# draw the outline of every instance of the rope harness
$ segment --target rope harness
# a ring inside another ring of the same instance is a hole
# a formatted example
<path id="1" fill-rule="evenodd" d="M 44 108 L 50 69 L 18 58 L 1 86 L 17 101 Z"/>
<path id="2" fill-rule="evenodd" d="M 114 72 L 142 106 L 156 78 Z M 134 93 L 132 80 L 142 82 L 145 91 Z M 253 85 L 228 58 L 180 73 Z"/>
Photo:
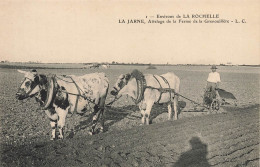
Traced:
<path id="1" fill-rule="evenodd" d="M 159 91 L 160 93 L 160 95 L 158 101 L 155 103 L 159 103 L 161 99 L 163 93 L 169 93 L 170 96 L 169 103 L 172 99 L 172 93 L 175 93 L 174 89 L 171 89 L 170 85 L 166 78 L 162 76 L 158 76 L 161 77 L 163 81 L 167 84 L 169 88 L 163 88 L 160 82 L 156 76 L 154 74 L 153 76 L 158 83 L 160 87 L 158 88 L 150 86 L 147 86 L 147 84 L 146 80 L 144 76 L 140 71 L 136 70 L 135 70 L 131 73 L 131 77 L 135 78 L 137 83 L 137 98 L 132 100 L 137 104 L 142 101 L 144 97 L 144 93 L 145 89 L 154 89 Z"/>
<path id="2" fill-rule="evenodd" d="M 79 97 L 80 95 L 81 97 L 81 92 L 79 91 L 82 91 L 80 88 L 72 78 L 70 75 L 69 77 L 75 85 L 78 91 L 78 95 L 76 95 L 76 102 L 74 110 L 75 113 L 77 110 L 78 103 Z M 67 94 L 69 94 L 68 92 Z"/>
<path id="3" fill-rule="evenodd" d="M 160 93 L 160 95 L 158 101 L 156 102 L 158 105 L 161 99 L 162 94 L 165 93 L 169 93 L 170 97 L 169 101 L 168 101 L 169 103 L 172 99 L 172 95 L 171 93 L 177 94 L 173 88 L 172 90 L 168 81 L 165 77 L 161 76 L 160 76 L 169 87 L 170 88 L 163 88 L 160 82 L 156 76 L 154 74 L 153 76 L 158 83 L 160 87 L 160 88 L 153 87 L 149 86 L 146 86 L 146 88 L 158 90 Z"/>
<path id="4" fill-rule="evenodd" d="M 62 91 L 65 93 L 77 96 L 77 99 L 76 106 L 78 102 L 78 98 L 81 97 L 82 97 L 86 100 L 91 103 L 97 105 L 101 108 L 103 107 L 101 107 L 97 104 L 95 102 L 95 101 L 86 96 L 84 92 L 73 79 L 71 76 L 66 76 L 72 80 L 72 83 L 74 83 L 78 91 L 78 94 L 72 93 L 66 91 Z M 83 94 L 80 93 L 83 92 Z"/>
<path id="5" fill-rule="evenodd" d="M 101 109 L 105 108 L 103 107 L 102 107 L 98 104 L 95 103 L 95 101 L 85 95 L 84 91 L 82 90 L 71 76 L 64 76 L 66 75 L 62 76 L 65 78 L 69 78 L 71 81 L 64 80 L 64 79 L 55 75 L 54 75 L 50 78 L 52 78 L 55 84 L 55 92 L 54 94 L 53 92 L 53 97 L 55 93 L 56 95 L 57 90 L 58 91 L 62 92 L 66 94 L 66 99 L 68 94 L 71 95 L 73 95 L 77 97 L 76 100 L 74 111 L 73 113 L 77 111 L 78 104 L 79 98 L 80 97 L 84 98 L 86 100 L 91 103 L 96 105 Z M 57 85 L 57 79 L 61 80 L 65 82 L 74 84 L 77 89 L 78 93 L 79 94 L 69 92 L 60 88 L 57 87 L 58 83 Z M 83 91 L 83 95 L 82 93 Z"/>
<path id="6" fill-rule="evenodd" d="M 160 75 L 159 77 L 161 77 L 168 86 L 168 88 L 163 88 L 160 82 L 156 76 L 154 74 L 153 76 L 158 83 L 160 87 L 158 88 L 150 86 L 147 86 L 146 83 L 145 79 L 143 76 L 144 81 L 142 81 L 143 85 L 141 87 L 143 91 L 141 91 L 137 90 L 138 93 L 142 92 L 142 95 L 137 97 L 141 97 L 143 98 L 143 96 L 144 90 L 148 88 L 149 89 L 154 89 L 159 91 L 160 93 L 160 95 L 158 101 L 156 102 L 158 105 L 161 99 L 162 94 L 165 93 L 169 93 L 170 97 L 170 100 L 168 101 L 169 103 L 172 99 L 172 93 L 174 93 L 174 95 L 177 95 L 185 99 L 190 101 L 195 104 L 205 107 L 205 106 L 199 103 L 184 96 L 176 92 L 175 91 L 175 90 L 171 88 L 169 83 L 167 79 L 164 77 Z M 144 99 L 139 99 L 140 100 L 139 102 Z M 138 102 L 136 99 L 135 102 Z M 139 81 L 137 80 L 137 82 L 141 82 Z M 138 88 L 141 86 L 136 87 Z M 136 84 L 139 85 L 139 83 Z"/>

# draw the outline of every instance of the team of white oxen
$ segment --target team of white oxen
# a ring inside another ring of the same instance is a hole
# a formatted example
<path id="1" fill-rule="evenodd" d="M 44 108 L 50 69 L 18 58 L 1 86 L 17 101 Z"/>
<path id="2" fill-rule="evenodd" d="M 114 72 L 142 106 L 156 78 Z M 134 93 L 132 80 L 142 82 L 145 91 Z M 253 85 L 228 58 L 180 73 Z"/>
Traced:
<path id="1" fill-rule="evenodd" d="M 31 97 L 35 97 L 37 102 L 39 102 L 41 110 L 43 110 L 49 118 L 52 131 L 51 136 L 51 140 L 58 138 L 63 139 L 64 135 L 65 120 L 68 113 L 77 113 L 81 114 L 89 112 L 92 117 L 92 124 L 89 133 L 92 134 L 103 131 L 104 127 L 104 110 L 106 105 L 105 102 L 108 92 L 109 86 L 109 82 L 104 73 L 92 73 L 81 76 L 69 75 L 50 75 L 38 74 L 36 70 L 26 71 L 19 70 L 17 71 L 24 74 L 24 79 L 16 94 L 17 100 L 22 100 Z M 167 73 L 162 75 L 142 74 L 139 70 L 135 70 L 131 73 L 121 74 L 112 89 L 111 94 L 115 97 L 113 102 L 120 98 L 121 96 L 126 95 L 130 96 L 139 107 L 142 115 L 142 124 L 149 124 L 150 120 L 150 114 L 153 104 L 158 103 L 168 103 L 168 108 L 169 120 L 172 119 L 172 103 L 175 113 L 174 112 L 175 121 L 178 117 L 178 97 L 180 82 L 179 78 L 173 73 Z M 59 135 L 56 137 L 56 127 L 59 131 Z M 98 129 L 96 128 L 98 123 L 101 125 Z"/>

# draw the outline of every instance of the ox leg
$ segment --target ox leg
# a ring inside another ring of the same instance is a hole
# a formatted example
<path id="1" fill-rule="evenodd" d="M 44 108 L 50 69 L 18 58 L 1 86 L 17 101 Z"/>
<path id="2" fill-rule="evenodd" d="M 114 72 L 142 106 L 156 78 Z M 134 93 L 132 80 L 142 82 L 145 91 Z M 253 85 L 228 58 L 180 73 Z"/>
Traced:
<path id="1" fill-rule="evenodd" d="M 139 105 L 139 107 L 142 118 L 141 120 L 142 124 L 145 124 L 145 114 L 146 104 L 143 100 Z"/>
<path id="2" fill-rule="evenodd" d="M 94 114 L 92 118 L 92 126 L 90 131 L 89 134 L 92 135 L 95 133 L 95 128 L 101 115 L 103 111 L 102 110 L 104 109 L 100 109 L 97 105 L 95 105 L 94 110 Z"/>
<path id="3" fill-rule="evenodd" d="M 68 109 L 64 110 L 60 108 L 56 108 L 56 111 L 59 116 L 58 123 L 59 136 L 58 137 L 59 139 L 63 139 L 64 137 L 64 132 L 65 122 L 66 116 L 68 112 Z"/>
<path id="4" fill-rule="evenodd" d="M 171 120 L 173 116 L 172 113 L 172 103 L 168 103 L 168 120 Z"/>
<path id="5" fill-rule="evenodd" d="M 174 119 L 177 120 L 178 118 L 178 96 L 175 96 L 174 99 L 174 104 L 173 102 L 174 110 Z"/>
<path id="6" fill-rule="evenodd" d="M 54 140 L 56 137 L 56 133 L 57 121 L 50 120 L 51 130 L 51 140 Z"/>
<path id="7" fill-rule="evenodd" d="M 147 104 L 144 116 L 145 116 L 145 122 L 148 126 L 150 123 L 150 115 L 153 104 L 154 103 L 147 103 Z"/>
<path id="8" fill-rule="evenodd" d="M 100 132 L 104 132 L 104 121 L 105 123 L 104 118 L 104 110 L 105 104 L 106 96 L 105 96 L 100 99 L 100 103 L 99 103 L 101 107 L 100 110 L 100 119 L 99 117 L 101 126 L 100 128 Z M 108 89 L 107 90 L 108 92 Z M 107 92 L 106 93 L 107 95 Z"/>
<path id="9" fill-rule="evenodd" d="M 100 114 L 100 119 L 99 117 L 101 127 L 100 128 L 100 132 L 104 132 L 104 115 L 103 117 L 104 113 L 104 109 L 101 109 Z"/>
<path id="10" fill-rule="evenodd" d="M 100 128 L 100 132 L 104 132 L 104 121 L 105 123 L 104 116 L 104 106 L 101 110 L 100 108 L 100 116 L 99 120 L 100 118 L 100 123 L 101 127 Z"/>
<path id="11" fill-rule="evenodd" d="M 145 118 L 145 110 L 142 109 L 141 112 L 142 118 L 141 122 L 142 120 L 142 124 L 145 124 L 146 119 Z"/>
<path id="12" fill-rule="evenodd" d="M 55 133 L 56 131 L 58 116 L 56 112 L 52 109 L 48 110 L 45 110 L 46 115 L 48 116 L 50 120 L 51 130 L 52 131 L 51 134 L 51 140 L 54 140 L 56 137 L 56 133 Z"/>

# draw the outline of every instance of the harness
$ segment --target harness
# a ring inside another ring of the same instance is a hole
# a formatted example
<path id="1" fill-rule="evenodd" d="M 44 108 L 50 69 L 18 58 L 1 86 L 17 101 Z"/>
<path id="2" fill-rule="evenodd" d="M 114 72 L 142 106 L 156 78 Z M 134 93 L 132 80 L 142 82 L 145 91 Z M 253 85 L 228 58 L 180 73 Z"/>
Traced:
<path id="1" fill-rule="evenodd" d="M 74 110 L 75 113 L 77 111 L 78 101 L 80 96 L 83 97 L 81 94 L 81 90 L 82 91 L 78 85 L 76 83 L 71 76 L 67 76 L 63 75 L 65 76 L 63 77 L 70 78 L 72 82 L 66 81 L 61 78 L 59 78 L 59 79 L 69 83 L 74 83 L 75 87 L 77 88 L 78 94 L 72 94 L 76 96 L 76 102 Z M 61 89 L 58 91 L 64 92 L 62 93 L 66 93 L 66 95 L 71 94 L 73 93 L 70 93 Z"/>
<path id="2" fill-rule="evenodd" d="M 58 90 L 64 93 L 77 96 L 76 101 L 74 112 L 78 111 L 77 110 L 77 108 L 79 97 L 85 98 L 84 99 L 93 104 L 98 105 L 99 108 L 103 109 L 104 108 L 95 103 L 95 101 L 88 97 L 83 93 L 82 95 L 81 92 L 84 92 L 78 85 L 75 81 L 71 76 L 65 76 L 65 75 L 63 77 L 72 79 L 71 80 L 71 82 L 65 80 L 56 76 L 59 79 L 65 82 L 69 83 L 73 83 L 77 89 L 78 93 L 78 94 L 73 93 L 65 91 L 66 90 Z"/>
<path id="3" fill-rule="evenodd" d="M 131 77 L 135 78 L 137 83 L 137 98 L 135 99 L 133 99 L 136 104 L 137 104 L 143 100 L 145 88 L 146 88 L 146 81 L 144 76 L 140 71 L 136 70 L 135 70 L 131 73 Z"/>
<path id="4" fill-rule="evenodd" d="M 68 98 L 68 94 L 77 96 L 74 111 L 73 113 L 77 111 L 78 101 L 79 101 L 79 97 L 81 97 L 88 101 L 88 102 L 92 103 L 96 105 L 94 100 L 91 99 L 85 95 L 80 92 L 84 92 L 82 90 L 71 76 L 66 76 L 64 75 L 63 77 L 72 79 L 71 80 L 71 81 L 64 80 L 64 79 L 55 75 L 50 76 L 52 77 L 47 77 L 49 82 L 53 82 L 53 89 L 51 90 L 48 88 L 47 95 L 47 99 L 51 99 L 49 103 L 48 104 L 44 104 L 44 108 L 43 106 L 42 109 L 46 109 L 49 108 L 51 103 L 53 102 L 54 98 L 58 91 L 61 92 L 66 93 L 66 99 Z M 79 94 L 69 92 L 60 88 L 57 83 L 57 79 L 61 80 L 68 83 L 73 83 L 77 89 L 78 93 Z M 98 105 L 98 107 L 102 109 L 103 108 Z M 48 86 L 49 87 L 50 84 L 48 84 Z"/>
<path id="5" fill-rule="evenodd" d="M 160 104 L 159 103 L 161 99 L 162 94 L 165 93 L 169 93 L 170 97 L 169 103 L 171 101 L 172 97 L 172 93 L 176 94 L 174 89 L 171 88 L 169 83 L 165 77 L 161 76 L 160 76 L 163 80 L 168 86 L 170 88 L 163 88 L 160 82 L 156 76 L 154 74 L 153 76 L 158 83 L 160 87 L 158 88 L 150 86 L 147 86 L 147 84 L 144 76 L 140 71 L 136 70 L 135 70 L 131 73 L 131 77 L 134 77 L 136 79 L 137 85 L 137 98 L 132 100 L 137 104 L 142 101 L 144 97 L 144 93 L 145 89 L 155 89 L 159 91 L 160 93 L 160 95 L 158 101 L 156 103 Z"/>
<path id="6" fill-rule="evenodd" d="M 162 94 L 165 93 L 169 93 L 170 97 L 170 101 L 169 99 L 170 102 L 172 97 L 171 93 L 174 92 L 175 94 L 174 89 L 172 89 L 171 90 L 170 85 L 166 78 L 162 76 L 158 76 L 161 77 L 164 81 L 169 87 L 170 88 L 163 88 L 157 77 L 154 75 L 153 76 L 156 80 L 158 83 L 160 87 L 161 88 L 150 87 L 152 86 L 147 86 L 147 88 L 154 89 L 158 90 L 160 93 L 160 95 L 158 101 L 155 103 L 159 103 L 161 99 Z"/>
<path id="7" fill-rule="evenodd" d="M 176 94 L 175 90 L 171 88 L 169 83 L 167 79 L 165 77 L 161 76 L 158 77 L 161 77 L 164 81 L 169 87 L 170 88 L 164 88 L 162 87 L 160 82 L 156 76 L 154 74 L 153 76 L 156 80 L 158 83 L 160 87 L 160 88 L 153 87 L 149 86 L 146 86 L 146 88 L 153 89 L 155 89 L 159 91 L 160 93 L 160 95 L 158 101 L 156 102 L 158 105 L 161 99 L 162 94 L 165 93 L 169 93 L 170 97 L 170 100 L 167 102 L 170 102 L 172 98 L 172 94 L 170 93 L 172 93 Z"/>
<path id="8" fill-rule="evenodd" d="M 49 108 L 49 107 L 53 102 L 53 98 L 57 91 L 56 86 L 55 88 L 56 79 L 55 81 L 55 77 L 53 74 L 51 77 L 47 77 L 47 84 L 48 82 L 47 89 L 47 96 L 45 102 L 43 102 L 42 106 L 41 104 L 41 109 L 45 109 L 44 110 L 48 108 Z"/>
<path id="9" fill-rule="evenodd" d="M 40 103 L 40 108 L 38 109 L 44 110 L 48 109 L 53 102 L 54 96 L 57 92 L 57 87 L 55 87 L 55 78 L 53 76 L 49 77 L 45 76 L 43 77 L 43 75 L 39 75 L 36 77 L 42 77 L 44 78 L 42 80 L 38 79 L 40 80 L 36 83 L 34 84 L 39 85 L 40 90 L 38 94 L 35 97 L 36 101 Z M 46 87 L 46 89 L 44 88 L 42 87 Z"/>

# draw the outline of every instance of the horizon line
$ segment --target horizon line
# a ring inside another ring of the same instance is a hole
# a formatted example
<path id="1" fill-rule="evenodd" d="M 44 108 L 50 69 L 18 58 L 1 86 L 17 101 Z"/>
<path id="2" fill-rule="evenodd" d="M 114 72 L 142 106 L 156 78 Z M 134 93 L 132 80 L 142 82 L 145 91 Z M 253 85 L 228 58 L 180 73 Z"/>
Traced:
<path id="1" fill-rule="evenodd" d="M 54 62 L 50 63 L 40 62 L 35 62 L 31 61 L 25 62 L 18 62 L 4 61 L 0 61 L 0 63 L 6 64 L 11 63 L 31 64 L 84 64 L 82 65 L 87 64 L 101 64 L 118 65 L 206 65 L 204 66 L 211 65 L 228 66 L 260 66 L 260 64 L 242 64 L 218 63 L 201 64 L 197 63 L 174 63 L 176 64 L 170 63 L 136 63 L 130 62 L 132 63 L 120 62 L 116 62 L 112 63 L 106 62 L 96 62 L 74 63 L 64 63 Z"/>

